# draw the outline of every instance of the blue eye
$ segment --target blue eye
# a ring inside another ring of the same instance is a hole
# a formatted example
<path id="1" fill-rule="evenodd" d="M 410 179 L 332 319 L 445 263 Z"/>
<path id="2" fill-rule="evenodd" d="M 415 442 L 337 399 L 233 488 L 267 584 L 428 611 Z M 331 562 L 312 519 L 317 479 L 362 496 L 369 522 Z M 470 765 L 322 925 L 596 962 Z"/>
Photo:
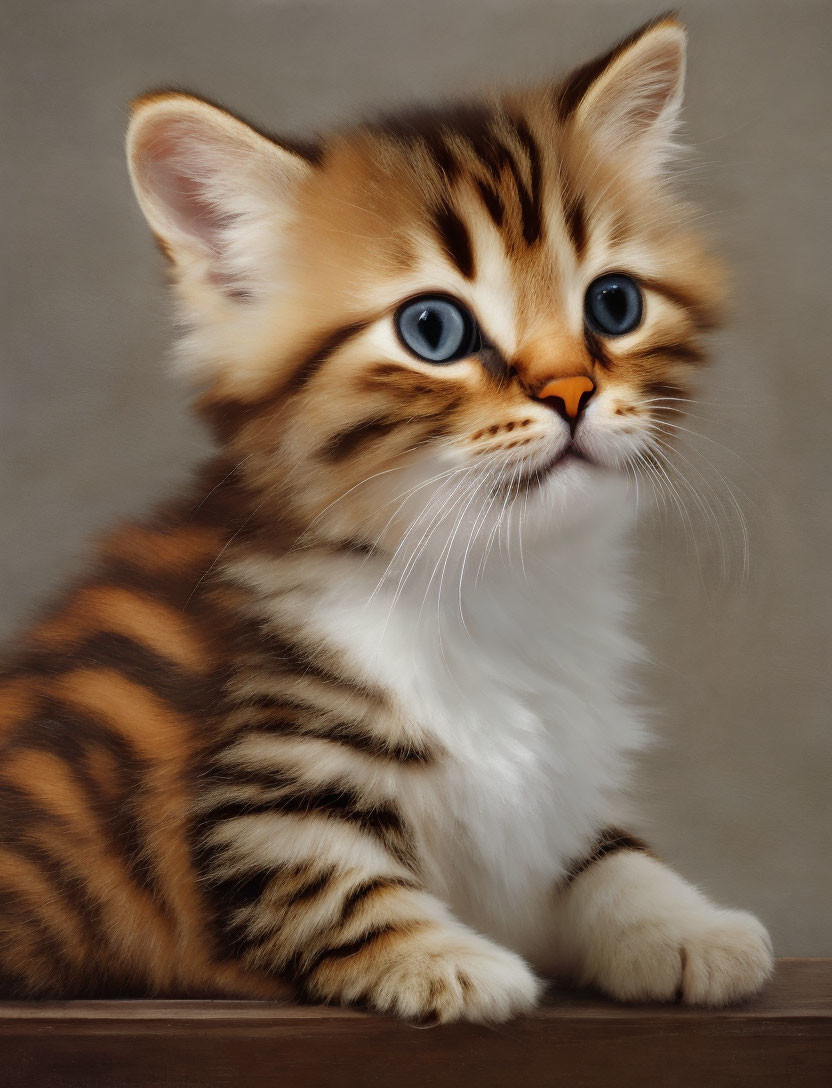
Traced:
<path id="1" fill-rule="evenodd" d="M 643 296 L 638 284 L 629 276 L 617 272 L 599 277 L 590 284 L 585 295 L 585 320 L 592 330 L 604 336 L 618 336 L 629 332 L 636 328 L 641 321 L 643 310 Z"/>
<path id="2" fill-rule="evenodd" d="M 396 327 L 400 340 L 414 355 L 426 361 L 437 364 L 447 363 L 468 355 L 478 350 L 480 339 L 476 323 L 470 313 L 458 303 L 446 297 L 426 295 L 405 303 L 397 312 L 395 318 Z"/>

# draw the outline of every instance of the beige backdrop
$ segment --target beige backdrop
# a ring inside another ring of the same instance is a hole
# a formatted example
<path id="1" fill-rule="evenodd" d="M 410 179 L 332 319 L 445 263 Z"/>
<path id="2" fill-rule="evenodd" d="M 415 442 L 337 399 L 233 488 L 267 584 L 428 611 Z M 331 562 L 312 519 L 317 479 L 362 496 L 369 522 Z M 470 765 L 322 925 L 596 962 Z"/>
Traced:
<path id="1" fill-rule="evenodd" d="M 771 927 L 780 955 L 832 955 L 830 596 L 829 412 L 832 408 L 830 225 L 830 38 L 832 3 L 803 1 L 701 0 L 681 4 L 692 35 L 686 133 L 700 151 L 685 167 L 684 183 L 702 202 L 707 225 L 736 271 L 736 316 L 716 345 L 716 365 L 690 428 L 701 433 L 682 468 L 716 512 L 725 544 L 725 564 L 716 530 L 688 493 L 689 525 L 670 499 L 666 514 L 645 520 L 639 563 L 644 581 L 644 627 L 654 660 L 646 684 L 666 741 L 648 760 L 642 779 L 650 836 L 660 851 L 720 899 L 756 910 Z M 1 69 L 4 88 L 1 221 L 8 259 L 0 303 L 3 324 L 0 579 L 2 627 L 9 632 L 78 563 L 89 531 L 137 510 L 180 479 L 206 446 L 162 364 L 168 335 L 162 266 L 130 194 L 121 151 L 126 100 L 150 86 L 176 84 L 202 91 L 277 129 L 302 131 L 360 111 L 491 82 L 547 75 L 598 51 L 659 10 L 662 0 L 387 0 L 4 0 Z M 748 519 L 749 575 L 744 581 L 742 532 L 724 476 Z"/>

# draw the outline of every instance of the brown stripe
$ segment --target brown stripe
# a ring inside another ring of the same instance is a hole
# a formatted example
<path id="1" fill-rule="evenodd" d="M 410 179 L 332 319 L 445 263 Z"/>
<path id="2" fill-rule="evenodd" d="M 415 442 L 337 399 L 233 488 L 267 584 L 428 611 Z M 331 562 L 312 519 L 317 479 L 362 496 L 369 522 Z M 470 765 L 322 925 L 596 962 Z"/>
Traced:
<path id="1" fill-rule="evenodd" d="M 208 877 L 207 892 L 214 912 L 213 923 L 214 936 L 220 946 L 240 956 L 247 950 L 271 940 L 276 930 L 283 924 L 286 911 L 300 905 L 301 909 L 319 894 L 331 886 L 336 870 L 329 866 L 314 876 L 308 876 L 309 868 L 301 865 L 279 866 L 257 868 L 231 877 L 216 878 Z M 240 909 L 254 907 L 268 895 L 268 903 L 261 904 L 269 913 L 270 927 L 264 931 L 261 924 L 266 920 L 262 913 L 257 917 L 258 929 L 254 936 L 248 931 L 250 922 L 237 916 Z"/>
<path id="2" fill-rule="evenodd" d="M 613 853 L 623 850 L 631 850 L 650 854 L 649 846 L 640 839 L 630 835 L 616 828 L 607 828 L 599 835 L 593 848 L 585 857 L 571 863 L 566 872 L 566 882 L 570 883 L 596 863 Z"/>
<path id="3" fill-rule="evenodd" d="M 307 878 L 291 889 L 286 901 L 286 907 L 295 907 L 299 904 L 306 904 L 331 886 L 336 873 L 335 866 L 329 866 L 316 876 Z"/>
<path id="4" fill-rule="evenodd" d="M 62 828 L 56 848 L 65 852 L 71 860 L 84 859 L 84 868 L 98 873 L 102 886 L 112 888 L 113 880 L 121 882 L 125 869 L 132 877 L 137 889 L 153 894 L 154 908 L 168 912 L 168 904 L 160 894 L 161 886 L 153 879 L 153 868 L 145 850 L 136 858 L 120 851 L 111 853 L 109 847 L 141 847 L 142 837 L 137 824 L 127 823 L 129 837 L 126 842 L 115 840 L 109 834 L 114 813 L 91 805 L 85 782 L 63 758 L 50 750 L 18 747 L 5 762 L 3 770 L 5 779 L 30 795 L 36 806 L 44 812 L 43 826 L 53 833 L 56 826 Z M 133 796 L 121 800 L 124 805 L 134 805 L 142 798 Z M 127 886 L 121 883 L 120 893 L 127 900 Z"/>
<path id="5" fill-rule="evenodd" d="M 21 909 L 18 919 L 30 923 L 35 920 L 54 932 L 64 952 L 69 953 L 74 960 L 79 961 L 90 949 L 81 918 L 69 905 L 57 902 L 56 890 L 46 872 L 30 858 L 9 849 L 0 847 L 0 876 L 4 889 L 14 893 L 16 885 Z"/>
<path id="6" fill-rule="evenodd" d="M 479 352 L 479 360 L 486 373 L 499 388 L 505 386 L 515 374 L 515 369 L 498 348 L 492 347 L 486 347 Z"/>
<path id="7" fill-rule="evenodd" d="M 266 771 L 245 768 L 237 770 L 213 761 L 202 770 L 203 784 L 210 782 L 219 787 L 246 787 L 248 794 L 247 798 L 217 799 L 212 808 L 202 811 L 196 819 L 193 830 L 197 850 L 210 851 L 210 832 L 218 824 L 233 820 L 264 815 L 318 815 L 355 825 L 381 842 L 397 860 L 410 867 L 414 862 L 413 846 L 410 835 L 396 807 L 391 802 L 367 803 L 358 792 L 339 780 L 320 786 L 313 786 L 293 773 L 271 768 Z"/>
<path id="8" fill-rule="evenodd" d="M 205 881 L 205 893 L 210 905 L 210 932 L 218 952 L 235 955 L 239 955 L 249 943 L 246 934 L 247 922 L 241 922 L 236 916 L 237 911 L 258 904 L 273 886 L 282 867 L 258 867 L 251 871 L 224 878 L 208 877 Z M 192 849 L 197 870 L 201 869 L 201 863 L 208 863 L 214 856 L 199 843 Z"/>
<path id="9" fill-rule="evenodd" d="M 249 731 L 326 741 L 343 745 L 370 757 L 406 764 L 430 764 L 434 758 L 433 753 L 427 748 L 414 744 L 408 746 L 387 742 L 381 737 L 373 734 L 349 722 L 327 723 L 297 722 L 288 717 L 276 714 L 258 722 L 253 722 L 247 727 Z M 280 709 L 286 710 L 291 700 L 287 697 Z M 245 733 L 245 728 L 242 734 L 238 734 L 235 740 Z"/>
<path id="10" fill-rule="evenodd" d="M 528 190 L 522 186 L 518 175 L 516 179 L 521 201 L 524 240 L 531 246 L 540 239 L 542 232 L 541 194 L 542 174 L 539 149 L 528 125 L 521 117 L 514 121 L 517 136 L 526 152 L 529 166 L 530 182 Z"/>
<path id="11" fill-rule="evenodd" d="M 140 808 L 146 797 L 143 778 L 147 764 L 138 758 L 128 742 L 101 723 L 87 716 L 69 712 L 59 705 L 47 703 L 43 710 L 7 747 L 7 753 L 17 750 L 45 752 L 60 760 L 79 785 L 98 819 L 102 835 L 111 843 L 138 887 L 148 892 L 160 903 L 165 901 L 155 878 L 141 829 Z M 105 782 L 96 773 L 96 757 L 104 753 L 109 757 L 110 771 Z"/>
<path id="12" fill-rule="evenodd" d="M 496 139 L 490 131 L 483 130 L 469 134 L 469 140 L 473 152 L 489 175 L 495 185 L 499 185 L 502 175 L 503 169 L 507 164 L 509 154 L 500 141 Z"/>
<path id="13" fill-rule="evenodd" d="M 297 551 L 315 552 L 319 554 L 326 552 L 334 554 L 353 554 L 367 556 L 376 555 L 376 549 L 374 545 L 357 537 L 346 537 L 339 539 L 329 539 L 325 540 L 315 539 L 297 545 Z"/>
<path id="14" fill-rule="evenodd" d="M 705 352 L 695 344 L 676 341 L 665 343 L 642 349 L 627 355 L 627 360 L 640 360 L 647 361 L 656 359 L 661 361 L 672 360 L 678 362 L 698 364 L 705 360 Z"/>
<path id="15" fill-rule="evenodd" d="M 470 138 L 484 131 L 493 118 L 493 111 L 487 104 L 480 102 L 458 102 L 447 106 L 408 109 L 400 113 L 383 116 L 370 123 L 370 130 L 390 135 L 407 145 L 426 146 L 450 182 L 457 176 L 458 165 L 446 141 L 446 136 Z"/>
<path id="16" fill-rule="evenodd" d="M 64 760 L 53 752 L 41 749 L 15 747 L 12 751 L 4 755 L 3 766 L 3 780 L 30 794 L 33 800 L 46 815 L 48 822 L 64 823 L 70 828 L 87 837 L 92 842 L 99 838 L 99 829 L 90 809 L 87 797 Z"/>
<path id="17" fill-rule="evenodd" d="M 497 192 L 493 186 L 477 178 L 476 185 L 485 206 L 495 226 L 499 229 L 502 227 L 505 213 L 502 202 Z"/>
<path id="18" fill-rule="evenodd" d="M 120 634 L 103 631 L 95 634 L 68 650 L 36 649 L 21 659 L 21 665 L 28 673 L 46 678 L 65 676 L 83 669 L 105 668 L 119 674 L 164 700 L 183 713 L 206 714 L 212 702 L 208 693 L 212 681 L 189 673 L 180 667 L 177 662 L 167 659 L 139 642 Z"/>
<path id="19" fill-rule="evenodd" d="M 374 391 L 378 385 L 386 385 L 389 381 L 410 379 L 414 373 L 401 364 L 389 362 L 380 362 L 367 369 L 359 376 L 363 384 L 369 389 Z"/>
<path id="20" fill-rule="evenodd" d="M 101 543 L 101 553 L 106 558 L 134 566 L 151 573 L 156 572 L 169 573 L 170 568 L 180 571 L 211 561 L 223 543 L 221 532 L 207 528 L 186 526 L 168 531 L 136 526 L 113 533 Z"/>
<path id="21" fill-rule="evenodd" d="M 295 367 L 288 386 L 288 392 L 297 392 L 309 382 L 334 352 L 369 326 L 376 317 L 372 317 L 354 321 L 339 327 L 325 334 Z"/>
<path id="22" fill-rule="evenodd" d="M 374 898 L 380 893 L 395 889 L 414 890 L 420 887 L 413 881 L 396 877 L 379 877 L 366 880 L 357 886 L 345 899 L 343 904 L 339 922 L 342 926 L 351 920 L 357 911 L 370 899 Z"/>
<path id="23" fill-rule="evenodd" d="M 292 866 L 275 865 L 257 868 L 231 877 L 208 878 L 207 886 L 213 902 L 226 914 L 236 909 L 253 905 L 259 901 L 269 892 L 274 893 L 274 904 L 280 903 L 284 907 L 293 907 L 300 903 L 306 903 L 330 885 L 336 873 L 335 866 L 326 867 L 314 876 L 308 876 L 309 868 L 300 865 Z"/>
<path id="24" fill-rule="evenodd" d="M 584 203 L 581 196 L 574 192 L 565 197 L 563 209 L 564 219 L 569 237 L 578 259 L 582 259 L 586 250 L 587 234 Z"/>
<path id="25" fill-rule="evenodd" d="M 437 133 L 430 133 L 425 136 L 425 141 L 432 156 L 438 168 L 444 176 L 446 182 L 450 186 L 460 173 L 459 163 L 444 138 L 444 133 L 441 131 Z"/>
<path id="26" fill-rule="evenodd" d="M 229 910 L 236 907 L 249 906 L 260 900 L 281 872 L 281 866 L 265 866 L 256 868 L 250 871 L 223 878 L 210 877 L 207 881 L 207 886 L 212 898 Z"/>
<path id="27" fill-rule="evenodd" d="M 337 945 L 328 947 L 315 954 L 305 968 L 304 973 L 310 975 L 328 960 L 340 960 L 357 956 L 383 941 L 396 936 L 402 937 L 408 934 L 413 928 L 413 924 L 406 926 L 400 924 L 388 923 L 389 924 L 374 927 L 352 941 Z"/>
<path id="28" fill-rule="evenodd" d="M 68 707 L 76 708 L 101 720 L 133 743 L 140 756 L 169 766 L 180 764 L 189 754 L 191 747 L 190 724 L 166 700 L 117 671 L 109 668 L 82 668 L 66 674 L 53 682 L 52 694 Z"/>
<path id="29" fill-rule="evenodd" d="M 195 406 L 198 414 L 206 421 L 219 443 L 228 444 L 245 425 L 258 417 L 259 412 L 273 407 L 277 400 L 276 396 L 272 394 L 257 402 L 249 402 L 230 397 L 216 397 L 212 392 L 208 392 L 198 399 Z"/>
<path id="30" fill-rule="evenodd" d="M 402 421 L 397 418 L 391 418 L 387 416 L 382 416 L 363 420 L 359 423 L 340 432 L 328 439 L 321 452 L 323 457 L 332 462 L 337 462 L 351 456 L 361 447 L 386 435 L 399 426 Z"/>
<path id="31" fill-rule="evenodd" d="M 357 682 L 349 671 L 343 672 L 331 666 L 331 659 L 327 660 L 328 655 L 316 652 L 299 641 L 294 641 L 285 636 L 261 631 L 256 648 L 259 652 L 268 655 L 268 663 L 264 660 L 263 664 L 267 667 L 267 675 L 273 679 L 281 673 L 288 673 L 321 681 L 335 689 L 345 689 L 353 696 L 374 696 L 379 702 L 383 698 L 380 693 L 376 694 Z"/>
<path id="32" fill-rule="evenodd" d="M 399 364 L 377 364 L 371 369 L 356 376 L 356 388 L 358 392 L 384 393 L 386 402 L 391 402 L 390 409 L 397 411 L 399 420 L 434 418 L 441 412 L 451 412 L 460 406 L 465 396 L 462 385 L 444 375 L 435 381 L 426 375 Z M 430 411 L 417 411 L 421 407 Z"/>
<path id="33" fill-rule="evenodd" d="M 221 544 L 214 553 L 199 565 L 187 570 L 163 567 L 156 571 L 117 560 L 109 560 L 98 572 L 100 583 L 131 589 L 146 596 L 158 599 L 180 610 L 197 614 L 205 603 L 204 597 L 195 595 L 195 589 L 200 583 L 206 591 L 212 583 L 205 577 L 222 546 Z"/>
<path id="34" fill-rule="evenodd" d="M 473 279 L 475 274 L 475 262 L 470 234 L 464 222 L 447 203 L 442 203 L 433 213 L 434 224 L 441 243 L 448 257 L 466 279 Z"/>
<path id="35" fill-rule="evenodd" d="M 687 310 L 692 314 L 698 325 L 704 329 L 712 328 L 716 323 L 716 315 L 684 289 L 661 280 L 643 276 L 638 276 L 639 283 L 644 287 L 657 293 L 676 305 Z"/>
<path id="36" fill-rule="evenodd" d="M 85 587 L 66 610 L 37 629 L 34 634 L 38 641 L 59 649 L 65 649 L 85 638 L 109 631 L 141 645 L 187 669 L 201 670 L 207 667 L 209 661 L 204 647 L 190 622 L 177 610 L 156 599 L 140 594 L 125 587 L 101 584 Z"/>
<path id="37" fill-rule="evenodd" d="M 503 143 L 495 139 L 474 141 L 473 149 L 497 184 L 501 179 L 506 168 L 513 179 L 519 205 L 522 235 L 527 244 L 533 244 L 541 235 L 541 219 L 539 207 L 527 188 L 514 155 Z M 539 185 L 539 159 L 537 150 L 532 141 L 533 151 L 528 148 L 530 173 L 533 184 Z M 523 143 L 523 134 L 517 129 L 518 139 Z"/>
<path id="38" fill-rule="evenodd" d="M 521 222 L 524 234 L 526 230 L 526 207 L 528 203 L 528 196 L 515 158 L 508 148 L 499 143 L 495 143 L 495 151 L 501 172 L 503 166 L 507 167 L 513 179 L 518 200 L 520 206 Z"/>
<path id="39" fill-rule="evenodd" d="M 0 814 L 3 824 L 3 846 L 21 855 L 43 872 L 53 891 L 53 896 L 84 925 L 87 935 L 91 938 L 101 938 L 104 932 L 103 919 L 98 902 L 92 898 L 87 882 L 74 872 L 63 857 L 67 845 L 75 846 L 81 857 L 83 848 L 64 821 L 37 805 L 27 791 L 4 784 L 0 787 Z M 62 834 L 60 850 L 52 849 L 52 843 L 46 843 L 43 833 L 47 829 L 55 841 Z"/>
<path id="40" fill-rule="evenodd" d="M 610 358 L 607 354 L 603 340 L 586 325 L 584 327 L 584 336 L 586 349 L 591 359 L 604 369 L 609 370 L 612 365 Z"/>
<path id="41" fill-rule="evenodd" d="M 295 364 L 288 381 L 282 381 L 278 387 L 255 401 L 246 401 L 233 398 L 217 398 L 210 393 L 203 396 L 197 403 L 197 411 L 208 421 L 220 443 L 227 444 L 248 423 L 259 418 L 262 414 L 280 408 L 287 396 L 303 389 L 337 349 L 368 327 L 378 317 L 376 315 L 343 325 L 323 335 Z"/>
<path id="42" fill-rule="evenodd" d="M 203 835 L 207 836 L 215 825 L 240 818 L 264 815 L 322 815 L 356 824 L 365 831 L 386 842 L 391 835 L 395 838 L 406 836 L 400 815 L 392 805 L 385 803 L 372 806 L 364 806 L 356 793 L 347 787 L 312 788 L 301 782 L 290 780 L 289 776 L 276 771 L 273 775 L 273 785 L 280 785 L 282 778 L 293 791 L 258 799 L 223 801 L 200 815 L 199 823 Z M 242 781 L 246 780 L 244 771 L 237 777 Z M 229 782 L 234 782 L 233 777 L 229 776 Z"/>
<path id="43" fill-rule="evenodd" d="M 63 998 L 73 987 L 71 980 L 78 972 L 79 951 L 82 955 L 86 948 L 76 948 L 74 956 L 68 954 L 65 935 L 55 924 L 58 919 L 53 913 L 48 921 L 41 912 L 34 908 L 30 898 L 34 883 L 29 895 L 6 887 L 0 890 L 0 915 L 3 919 L 4 956 L 0 974 L 0 1000 L 18 1000 L 42 996 L 55 999 Z"/>
<path id="44" fill-rule="evenodd" d="M 582 65 L 569 74 L 556 91 L 555 97 L 557 109 L 561 121 L 565 121 L 575 112 L 591 86 L 618 54 L 622 46 L 618 46 L 609 52 Z"/>

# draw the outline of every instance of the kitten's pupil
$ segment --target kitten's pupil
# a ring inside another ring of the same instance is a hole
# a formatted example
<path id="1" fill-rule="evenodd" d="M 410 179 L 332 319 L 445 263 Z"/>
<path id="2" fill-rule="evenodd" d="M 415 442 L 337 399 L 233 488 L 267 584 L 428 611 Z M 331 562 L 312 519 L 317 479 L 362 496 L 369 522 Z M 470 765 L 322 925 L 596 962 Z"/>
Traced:
<path id="1" fill-rule="evenodd" d="M 420 315 L 417 323 L 419 331 L 432 351 L 436 350 L 441 340 L 443 328 L 443 322 L 437 311 L 426 308 Z"/>
<path id="2" fill-rule="evenodd" d="M 614 323 L 617 325 L 623 323 L 628 313 L 629 305 L 628 299 L 625 292 L 619 286 L 615 286 L 605 289 L 601 293 L 601 300 L 602 306 L 606 309 Z"/>

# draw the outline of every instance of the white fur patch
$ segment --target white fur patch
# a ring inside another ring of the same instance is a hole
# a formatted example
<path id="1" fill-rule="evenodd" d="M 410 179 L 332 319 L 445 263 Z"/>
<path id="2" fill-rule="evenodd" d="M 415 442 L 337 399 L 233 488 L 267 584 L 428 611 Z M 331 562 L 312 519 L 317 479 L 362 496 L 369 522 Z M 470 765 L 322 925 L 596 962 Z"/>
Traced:
<path id="1" fill-rule="evenodd" d="M 627 521 L 623 502 L 606 509 L 588 500 L 577 524 L 565 524 L 556 544 L 530 534 L 522 565 L 493 550 L 478 583 L 473 573 L 482 556 L 475 548 L 460 591 L 460 570 L 464 547 L 456 544 L 447 567 L 432 553 L 415 564 L 399 594 L 400 571 L 385 580 L 381 561 L 352 560 L 330 578 L 313 604 L 307 591 L 280 595 L 273 606 L 276 623 L 293 617 L 342 650 L 358 673 L 389 692 L 408 733 L 434 739 L 449 754 L 439 769 L 403 776 L 398 800 L 421 845 L 430 889 L 448 903 L 462 920 L 540 962 L 552 940 L 552 893 L 567 864 L 584 853 L 598 829 L 612 820 L 626 775 L 628 754 L 644 742 L 644 730 L 627 701 L 624 676 L 637 651 L 623 629 L 627 608 L 622 587 L 623 532 Z M 257 579 L 261 592 L 268 580 L 261 566 Z"/>

